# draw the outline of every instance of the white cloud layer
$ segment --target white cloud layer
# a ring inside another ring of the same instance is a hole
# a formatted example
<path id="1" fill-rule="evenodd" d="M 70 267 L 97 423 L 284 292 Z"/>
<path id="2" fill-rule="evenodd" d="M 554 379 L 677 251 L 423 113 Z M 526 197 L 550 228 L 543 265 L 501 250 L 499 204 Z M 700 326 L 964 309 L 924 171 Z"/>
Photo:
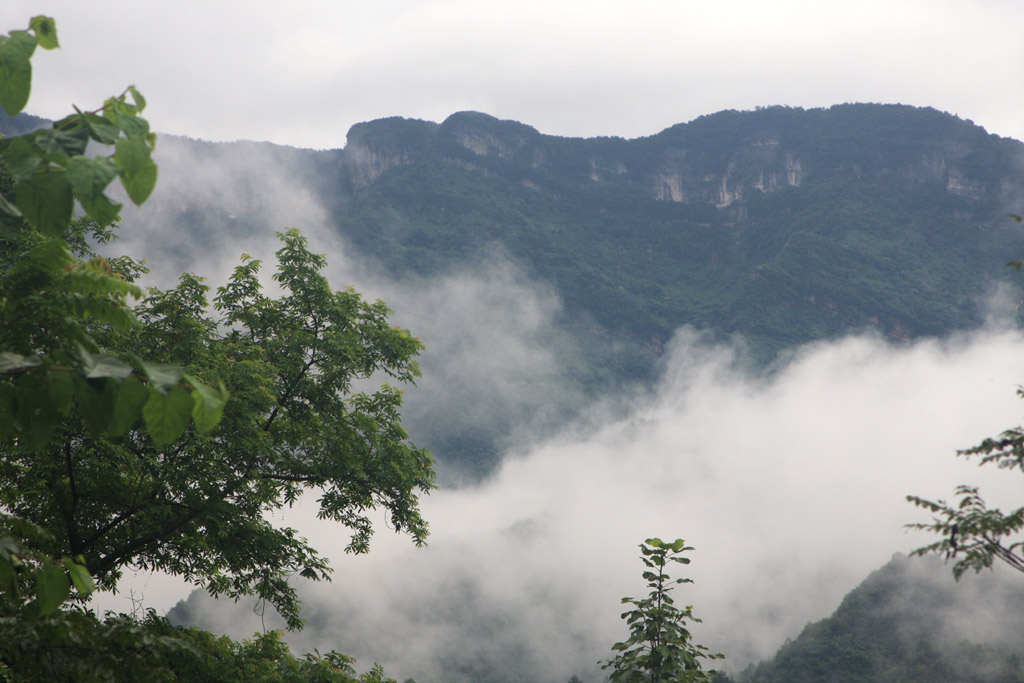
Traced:
<path id="1" fill-rule="evenodd" d="M 50 117 L 66 115 L 72 102 L 88 108 L 134 82 L 150 100 L 149 117 L 159 131 L 217 140 L 254 139 L 315 148 L 344 147 L 346 130 L 356 122 L 397 115 L 439 121 L 455 111 L 473 109 L 531 124 L 545 133 L 575 136 L 614 135 L 636 138 L 717 110 L 779 104 L 809 107 L 864 101 L 931 106 L 971 119 L 995 133 L 1024 140 L 1024 91 L 1018 86 L 1024 69 L 1024 47 L 1017 30 L 1024 24 L 1024 5 L 1012 0 L 866 0 L 856 3 L 735 0 L 717 3 L 665 0 L 629 4 L 610 0 L 485 3 L 468 0 L 383 0 L 369 4 L 306 0 L 289 3 L 182 0 L 174 3 L 104 2 L 101 8 L 67 0 L 6 0 L 0 7 L 0 29 L 24 28 L 29 17 L 44 12 L 56 17 L 63 49 L 38 55 L 31 112 Z"/>
<path id="2" fill-rule="evenodd" d="M 705 344 L 699 335 L 683 330 L 675 339 L 660 385 L 618 420 L 599 415 L 556 438 L 509 457 L 494 477 L 477 487 L 438 491 L 423 502 L 434 533 L 429 548 L 420 550 L 382 530 L 369 556 L 343 556 L 344 535 L 301 508 L 283 516 L 335 560 L 336 580 L 304 589 L 311 628 L 293 637 L 297 648 L 341 649 L 368 664 L 379 660 L 392 675 L 426 681 L 454 680 L 451 668 L 506 661 L 512 652 L 521 671 L 544 671 L 564 678 L 588 671 L 624 633 L 618 598 L 643 592 L 635 546 L 647 536 L 683 537 L 696 548 L 686 573 L 697 581 L 678 590 L 706 623 L 697 629 L 697 639 L 726 654 L 731 671 L 770 654 L 809 620 L 826 617 L 844 594 L 897 551 L 907 551 L 928 539 L 904 531 L 904 523 L 927 518 L 903 500 L 908 493 L 947 498 L 957 483 L 979 483 L 993 503 L 1020 504 L 1018 474 L 980 469 L 953 454 L 1019 422 L 1021 405 L 1013 390 L 1024 373 L 1024 337 L 1017 331 L 989 332 L 895 347 L 875 338 L 859 337 L 805 347 L 770 377 L 738 370 L 734 349 Z M 244 637 L 260 627 L 259 619 L 198 605 L 205 625 Z"/>

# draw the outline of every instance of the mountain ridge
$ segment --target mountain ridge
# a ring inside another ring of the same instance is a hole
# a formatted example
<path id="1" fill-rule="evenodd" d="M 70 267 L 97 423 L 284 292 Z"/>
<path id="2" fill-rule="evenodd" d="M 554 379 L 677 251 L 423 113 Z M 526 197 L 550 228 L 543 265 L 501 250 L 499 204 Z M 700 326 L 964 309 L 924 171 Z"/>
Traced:
<path id="1" fill-rule="evenodd" d="M 798 636 L 786 642 L 773 658 L 751 667 L 736 678 L 745 683 L 788 683 L 901 681 L 905 683 L 961 683 L 989 681 L 1005 683 L 1024 681 L 1024 663 L 1019 654 L 1022 646 L 1020 576 L 1003 571 L 966 576 L 959 584 L 951 576 L 948 567 L 938 557 L 911 558 L 898 554 L 849 592 L 831 616 L 808 624 Z"/>
<path id="2" fill-rule="evenodd" d="M 678 328 L 692 327 L 720 340 L 743 338 L 756 362 L 764 366 L 801 344 L 869 331 L 899 343 L 976 328 L 986 322 L 991 294 L 1017 283 L 1003 264 L 1021 256 L 1024 227 L 1005 217 L 1024 205 L 1024 145 L 942 112 L 903 105 L 847 104 L 820 109 L 777 107 L 710 114 L 642 138 L 568 138 L 546 135 L 528 125 L 475 112 L 457 112 L 439 123 L 394 117 L 354 125 L 345 149 L 313 151 L 258 143 L 213 143 L 168 137 L 156 149 L 163 179 L 142 212 L 127 214 L 132 229 L 170 269 L 193 270 L 195 255 L 233 247 L 309 220 L 336 234 L 357 257 L 400 281 L 410 282 L 488 263 L 496 253 L 558 297 L 559 355 L 565 360 L 564 395 L 531 398 L 534 413 L 571 414 L 588 400 L 620 391 L 623 384 L 653 381 L 662 352 Z M 425 419 L 426 443 L 444 463 L 464 462 L 479 475 L 497 464 L 500 443 L 512 427 L 505 418 L 442 432 L 455 417 L 436 414 Z"/>
<path id="3" fill-rule="evenodd" d="M 658 133 L 640 138 L 570 138 L 545 135 L 528 125 L 472 111 L 456 112 L 440 123 L 394 117 L 353 125 L 344 149 L 358 177 L 375 179 L 390 168 L 410 164 L 423 157 L 425 148 L 432 146 L 447 154 L 447 162 L 494 169 L 490 158 L 506 159 L 518 172 L 541 177 L 546 166 L 554 166 L 567 177 L 601 183 L 626 178 L 636 185 L 645 186 L 655 199 L 680 203 L 705 202 L 724 208 L 754 189 L 766 192 L 800 184 L 805 173 L 834 172 L 829 146 L 862 147 L 873 144 L 875 149 L 859 150 L 855 158 L 839 164 L 858 174 L 904 151 L 892 148 L 892 137 L 927 123 L 920 132 L 929 134 L 920 144 L 916 166 L 897 170 L 910 180 L 942 181 L 950 192 L 978 200 L 1009 188 L 991 187 L 977 178 L 979 172 L 992 172 L 975 148 L 991 139 L 997 143 L 1018 141 L 989 134 L 973 124 L 934 110 L 898 105 L 845 104 L 822 109 L 773 107 L 750 111 L 725 110 L 672 126 Z M 842 126 L 847 119 L 854 123 L 839 140 L 821 142 L 830 117 Z M 755 166 L 756 176 L 732 177 L 730 168 Z M 630 168 L 615 158 L 631 147 Z M 1018 143 L 1014 163 L 1019 166 L 1024 158 L 1024 144 Z M 731 156 L 721 154 L 722 144 L 739 149 Z M 594 150 L 581 160 L 575 146 Z M 863 112 L 876 114 L 865 119 Z"/>

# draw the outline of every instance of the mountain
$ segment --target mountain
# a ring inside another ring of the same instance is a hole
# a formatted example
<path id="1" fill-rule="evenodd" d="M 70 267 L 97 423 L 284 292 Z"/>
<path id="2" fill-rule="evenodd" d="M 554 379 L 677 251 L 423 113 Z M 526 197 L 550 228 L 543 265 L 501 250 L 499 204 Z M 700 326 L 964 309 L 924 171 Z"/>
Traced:
<path id="1" fill-rule="evenodd" d="M 560 374 L 538 364 L 530 381 L 490 381 L 459 402 L 465 381 L 448 381 L 444 401 L 409 399 L 410 426 L 419 443 L 433 450 L 445 471 L 476 479 L 493 469 L 517 425 L 560 424 L 597 397 L 626 393 L 630 383 L 653 379 L 665 346 L 679 327 L 692 326 L 717 339 L 743 339 L 754 363 L 767 364 L 799 344 L 870 330 L 897 342 L 979 327 L 990 313 L 998 292 L 1018 279 L 1002 264 L 1021 256 L 1024 228 L 1005 216 L 1024 205 L 1024 143 L 987 134 L 978 125 L 932 109 L 896 105 L 846 104 L 823 109 L 772 108 L 714 113 L 643 138 L 567 138 L 545 135 L 527 125 L 474 112 L 455 113 L 440 124 L 394 117 L 354 125 L 343 150 L 301 150 L 260 143 L 214 143 L 163 136 L 157 150 L 161 176 L 156 192 L 139 213 L 126 206 L 125 220 L 160 266 L 179 272 L 204 267 L 206 255 L 230 251 L 233 258 L 277 229 L 321 225 L 344 242 L 355 259 L 415 291 L 425 280 L 481 264 L 512 262 L 529 283 L 545 285 L 560 303 L 550 331 L 529 342 L 554 352 Z M 39 120 L 0 121 L 0 132 L 19 132 Z M 417 300 L 404 303 L 407 311 L 424 305 Z"/>
<path id="2" fill-rule="evenodd" d="M 353 126 L 345 150 L 337 155 L 332 220 L 360 252 L 379 260 L 389 272 L 431 275 L 498 248 L 525 268 L 532 279 L 552 284 L 563 302 L 571 368 L 567 375 L 583 395 L 608 395 L 625 379 L 648 379 L 673 331 L 686 325 L 710 332 L 716 339 L 743 338 L 755 362 L 765 364 L 797 345 L 870 329 L 897 342 L 977 327 L 984 322 L 995 293 L 1013 276 L 1003 265 L 1020 254 L 1022 227 L 1005 217 L 1024 203 L 1024 144 L 990 135 L 977 125 L 931 109 L 863 104 L 808 110 L 778 107 L 746 112 L 722 111 L 641 139 L 573 139 L 543 135 L 529 126 L 472 112 L 456 113 L 440 124 L 394 117 Z M 429 443 L 485 470 L 496 460 L 485 435 L 468 428 L 457 441 L 432 432 Z"/>
<path id="3" fill-rule="evenodd" d="M 623 337 L 656 354 L 678 326 L 689 325 L 746 338 L 763 359 L 796 344 L 872 327 L 897 340 L 976 326 L 983 318 L 983 299 L 1021 234 L 1004 216 L 1024 201 L 1024 145 L 986 134 L 980 127 L 933 110 L 901 106 L 843 105 L 816 111 L 776 107 L 750 112 L 722 111 L 641 139 L 571 139 L 546 136 L 525 125 L 471 112 L 457 113 L 440 124 L 389 118 L 352 127 L 342 161 L 347 201 L 336 206 L 337 222 L 360 248 L 400 270 L 432 271 L 497 242 L 541 279 L 555 283 L 569 311 L 589 316 L 607 334 Z"/>
<path id="4" fill-rule="evenodd" d="M 655 352 L 680 325 L 704 327 L 724 335 L 741 334 L 766 355 L 799 343 L 871 327 L 896 340 L 938 334 L 979 324 L 984 314 L 982 299 L 1023 233 L 1005 217 L 1024 203 L 1024 143 L 987 134 L 981 127 L 936 110 L 898 105 L 848 104 L 822 109 L 776 107 L 711 114 L 645 138 L 566 138 L 544 135 L 529 126 L 475 112 L 457 112 L 440 124 L 395 117 L 353 125 L 344 150 L 299 150 L 262 143 L 216 143 L 170 138 L 169 145 L 189 147 L 194 164 L 227 157 L 244 158 L 256 147 L 272 150 L 275 163 L 299 169 L 303 188 L 326 207 L 336 231 L 397 274 L 436 273 L 496 245 L 556 287 L 571 315 L 591 318 L 606 334 L 621 335 Z M 199 233 L 231 222 L 217 215 L 188 216 L 189 197 L 175 196 L 181 222 Z M 0 119 L 0 133 L 19 133 L 41 124 L 41 118 Z M 259 224 L 259 214 L 244 217 Z"/>
<path id="5" fill-rule="evenodd" d="M 898 555 L 849 593 L 832 616 L 808 625 L 799 636 L 785 644 L 772 659 L 748 670 L 737 679 L 748 683 L 854 683 L 858 682 L 947 683 L 1024 682 L 1024 615 L 1024 596 L 1021 575 L 996 572 L 965 576 L 958 585 L 951 577 L 948 568 L 937 558 L 918 559 Z"/>

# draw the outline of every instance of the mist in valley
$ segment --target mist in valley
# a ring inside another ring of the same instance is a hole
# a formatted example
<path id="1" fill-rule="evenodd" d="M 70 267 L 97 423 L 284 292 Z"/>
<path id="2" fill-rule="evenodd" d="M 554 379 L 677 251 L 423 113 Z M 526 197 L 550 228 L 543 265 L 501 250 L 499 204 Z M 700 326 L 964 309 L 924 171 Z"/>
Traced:
<path id="1" fill-rule="evenodd" d="M 868 332 L 798 348 L 766 369 L 751 362 L 741 340 L 723 345 L 697 329 L 681 328 L 668 344 L 653 383 L 621 386 L 601 397 L 584 396 L 574 381 L 573 337 L 557 292 L 497 249 L 429 280 L 386 271 L 348 246 L 308 184 L 317 182 L 271 146 L 246 146 L 243 154 L 211 153 L 205 158 L 172 140 L 157 146 L 161 177 L 153 197 L 142 210 L 126 209 L 118 250 L 150 259 L 150 284 L 168 288 L 183 269 L 208 276 L 211 287 L 223 283 L 243 252 L 265 260 L 265 280 L 273 273 L 274 231 L 296 226 L 328 260 L 327 276 L 335 289 L 351 285 L 369 298 L 382 298 L 395 310 L 394 320 L 423 340 L 422 379 L 408 391 L 404 420 L 411 436 L 441 430 L 470 439 L 496 434 L 501 464 L 483 480 L 470 477 L 437 451 L 442 488 L 421 500 L 433 534 L 423 550 L 388 532 L 383 515 L 369 555 L 345 556 L 346 529 L 318 521 L 310 497 L 274 518 L 297 528 L 333 561 L 334 581 L 301 586 L 307 629 L 287 637 L 299 651 L 336 649 L 359 658 L 361 669 L 379 661 L 391 676 L 421 681 L 532 680 L 600 679 L 597 664 L 626 633 L 619 598 L 644 592 L 637 545 L 647 537 L 684 538 L 696 548 L 683 574 L 696 580 L 676 594 L 705 622 L 695 628 L 696 640 L 727 655 L 723 668 L 732 673 L 770 654 L 808 622 L 828 615 L 848 591 L 897 552 L 905 552 L 929 540 L 906 530 L 903 524 L 928 518 L 905 501 L 906 494 L 948 499 L 957 483 L 980 484 L 991 504 L 1013 504 L 1013 478 L 955 457 L 955 452 L 1020 422 L 1021 404 L 1014 391 L 1024 375 L 1024 335 L 999 323 L 1021 297 L 1002 291 L 986 329 L 939 340 L 896 343 Z M 281 624 L 273 616 L 194 594 L 174 614 L 197 625 L 241 638 Z M 139 575 L 126 578 L 120 596 L 102 596 L 98 604 L 115 605 L 133 596 L 163 611 L 188 594 L 189 586 Z M 210 229 L 194 232 L 197 215 Z"/>

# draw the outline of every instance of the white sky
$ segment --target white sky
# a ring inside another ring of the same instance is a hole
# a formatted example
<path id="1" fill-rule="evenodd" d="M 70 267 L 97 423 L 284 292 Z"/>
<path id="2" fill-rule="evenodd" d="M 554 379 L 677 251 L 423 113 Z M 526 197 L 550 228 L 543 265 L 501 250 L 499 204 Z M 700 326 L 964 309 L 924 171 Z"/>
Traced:
<path id="1" fill-rule="evenodd" d="M 1014 0 L 861 0 L 841 3 L 828 0 L 641 0 L 521 0 L 499 3 L 482 0 L 293 0 L 287 3 L 258 0 L 179 0 L 161 3 L 132 0 L 4 0 L 0 5 L 0 31 L 26 27 L 29 17 L 42 13 L 56 17 L 62 50 L 37 55 L 35 88 L 28 112 L 50 117 L 68 114 L 71 102 L 89 108 L 133 82 L 149 100 L 148 118 L 158 131 L 214 140 L 255 139 L 314 148 L 341 147 L 352 123 L 395 115 L 439 121 L 456 111 L 472 109 L 525 122 L 550 135 L 640 137 L 714 111 L 778 104 L 814 107 L 846 102 L 894 102 L 933 107 L 970 119 L 998 134 L 1024 140 L 1024 3 Z"/>

